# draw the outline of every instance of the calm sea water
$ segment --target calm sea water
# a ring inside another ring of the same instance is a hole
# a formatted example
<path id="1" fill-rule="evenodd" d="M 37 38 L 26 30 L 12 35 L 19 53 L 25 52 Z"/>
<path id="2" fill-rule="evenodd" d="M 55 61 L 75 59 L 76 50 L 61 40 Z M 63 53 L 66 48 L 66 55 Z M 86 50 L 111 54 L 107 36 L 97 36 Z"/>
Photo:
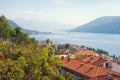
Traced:
<path id="1" fill-rule="evenodd" d="M 115 54 L 116 56 L 120 56 L 120 35 L 110 34 L 103 34 L 87 33 L 69 33 L 61 32 L 63 33 L 59 33 L 45 34 L 35 35 L 31 35 L 31 37 L 33 37 L 38 40 L 46 40 L 48 38 L 54 42 L 61 43 L 69 43 L 73 44 L 84 45 L 90 47 L 88 46 L 95 48 L 95 49 L 100 48 L 98 49 L 103 49 L 109 52 L 110 56 L 111 55 Z"/>

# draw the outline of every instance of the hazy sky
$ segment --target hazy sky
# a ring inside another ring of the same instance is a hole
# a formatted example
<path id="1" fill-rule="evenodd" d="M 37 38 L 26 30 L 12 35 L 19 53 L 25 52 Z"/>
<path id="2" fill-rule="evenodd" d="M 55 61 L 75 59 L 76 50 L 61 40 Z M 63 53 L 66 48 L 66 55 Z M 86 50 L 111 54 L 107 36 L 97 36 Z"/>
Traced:
<path id="1" fill-rule="evenodd" d="M 75 25 L 75 26 L 80 25 L 96 18 L 103 16 L 120 16 L 120 0 L 0 0 L 0 15 L 3 14 L 8 18 L 11 19 L 23 19 L 27 20 L 48 21 L 57 21 L 70 24 Z"/>

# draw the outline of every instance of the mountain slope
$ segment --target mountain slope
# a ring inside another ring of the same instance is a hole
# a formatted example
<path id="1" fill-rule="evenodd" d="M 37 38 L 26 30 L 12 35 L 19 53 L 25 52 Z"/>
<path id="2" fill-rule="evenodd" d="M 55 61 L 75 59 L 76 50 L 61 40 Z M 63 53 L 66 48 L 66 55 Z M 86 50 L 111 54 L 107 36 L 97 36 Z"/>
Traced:
<path id="1" fill-rule="evenodd" d="M 13 20 L 18 24 L 22 26 L 24 28 L 32 29 L 39 30 L 45 32 L 52 32 L 64 29 L 66 29 L 72 28 L 76 25 L 73 25 L 66 23 L 58 21 L 46 21 L 36 20 L 32 20 L 18 19 Z"/>
<path id="2" fill-rule="evenodd" d="M 32 34 L 39 34 L 41 32 L 38 31 L 25 29 L 23 28 L 21 28 L 22 32 Z M 17 27 L 21 27 L 20 26 L 11 20 L 9 20 L 9 23 L 10 25 L 13 29 Z"/>
<path id="3" fill-rule="evenodd" d="M 101 17 L 94 20 L 90 22 L 83 25 L 77 27 L 77 28 L 70 30 L 70 32 L 81 32 L 96 33 L 109 33 L 120 34 L 120 16 L 104 16 L 106 17 Z"/>

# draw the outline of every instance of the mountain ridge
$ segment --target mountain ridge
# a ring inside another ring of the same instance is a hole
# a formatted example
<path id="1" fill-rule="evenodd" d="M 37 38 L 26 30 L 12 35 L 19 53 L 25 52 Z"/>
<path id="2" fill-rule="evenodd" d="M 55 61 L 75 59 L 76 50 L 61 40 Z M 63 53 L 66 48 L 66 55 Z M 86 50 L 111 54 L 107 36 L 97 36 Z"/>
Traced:
<path id="1" fill-rule="evenodd" d="M 50 20 L 46 21 L 36 20 L 32 20 L 18 19 L 14 19 L 15 22 L 20 25 L 24 28 L 31 29 L 33 29 L 33 26 L 35 30 L 39 30 L 43 32 L 52 32 L 65 29 L 73 28 L 75 25 L 69 24 L 65 22 L 59 21 L 53 21 L 55 20 L 49 21 Z"/>
<path id="2" fill-rule="evenodd" d="M 11 20 L 9 20 L 9 23 L 10 25 L 13 29 L 17 27 L 20 27 L 22 32 L 30 34 L 46 34 L 51 32 L 42 32 L 35 30 L 31 30 L 23 28 L 13 21 Z"/>
<path id="3" fill-rule="evenodd" d="M 69 30 L 69 32 L 80 32 L 95 33 L 109 33 L 116 34 L 120 34 L 120 16 L 103 16 L 105 17 L 101 17 L 93 20 L 85 24 L 81 25 L 76 28 Z"/>

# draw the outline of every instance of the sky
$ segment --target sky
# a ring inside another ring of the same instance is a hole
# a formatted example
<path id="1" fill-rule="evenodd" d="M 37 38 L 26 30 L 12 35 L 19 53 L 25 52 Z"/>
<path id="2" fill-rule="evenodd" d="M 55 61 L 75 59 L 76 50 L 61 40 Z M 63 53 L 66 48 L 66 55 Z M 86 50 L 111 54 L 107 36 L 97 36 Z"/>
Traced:
<path id="1" fill-rule="evenodd" d="M 13 20 L 20 19 L 27 20 L 40 21 L 53 22 L 55 21 L 72 25 L 74 26 L 70 27 L 69 26 L 64 29 L 71 28 L 72 28 L 76 26 L 84 24 L 99 17 L 106 16 L 120 16 L 120 0 L 0 0 L 0 15 L 4 15 L 8 18 Z M 63 27 L 58 27 L 58 29 L 63 29 Z M 55 29 L 50 26 L 50 28 L 54 30 Z"/>

